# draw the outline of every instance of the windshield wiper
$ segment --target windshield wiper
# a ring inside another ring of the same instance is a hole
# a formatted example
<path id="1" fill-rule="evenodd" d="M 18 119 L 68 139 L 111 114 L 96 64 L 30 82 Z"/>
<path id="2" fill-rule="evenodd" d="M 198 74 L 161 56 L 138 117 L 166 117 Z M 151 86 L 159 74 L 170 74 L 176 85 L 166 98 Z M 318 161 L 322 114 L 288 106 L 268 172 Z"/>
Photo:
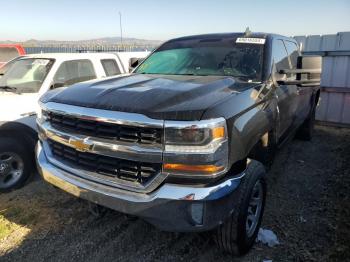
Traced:
<path id="1" fill-rule="evenodd" d="M 6 91 L 11 91 L 16 93 L 20 93 L 16 87 L 6 86 L 0 86 L 0 89 L 2 89 Z"/>

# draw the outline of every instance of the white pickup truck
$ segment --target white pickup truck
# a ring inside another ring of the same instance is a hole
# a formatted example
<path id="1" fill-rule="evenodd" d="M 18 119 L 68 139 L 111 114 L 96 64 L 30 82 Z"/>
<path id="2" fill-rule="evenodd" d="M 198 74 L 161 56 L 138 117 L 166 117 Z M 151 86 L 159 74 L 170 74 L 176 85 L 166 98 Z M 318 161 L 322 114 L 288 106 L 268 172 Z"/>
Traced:
<path id="1" fill-rule="evenodd" d="M 40 96 L 50 90 L 71 85 L 76 83 L 93 79 L 113 76 L 128 73 L 134 60 L 145 58 L 150 52 L 124 52 L 122 53 L 70 53 L 40 54 L 26 55 L 15 60 L 9 67 L 4 74 L 0 76 L 0 192 L 5 192 L 23 186 L 34 169 L 34 149 L 37 139 L 37 133 L 35 120 L 36 116 L 35 112 L 38 106 L 37 102 Z"/>

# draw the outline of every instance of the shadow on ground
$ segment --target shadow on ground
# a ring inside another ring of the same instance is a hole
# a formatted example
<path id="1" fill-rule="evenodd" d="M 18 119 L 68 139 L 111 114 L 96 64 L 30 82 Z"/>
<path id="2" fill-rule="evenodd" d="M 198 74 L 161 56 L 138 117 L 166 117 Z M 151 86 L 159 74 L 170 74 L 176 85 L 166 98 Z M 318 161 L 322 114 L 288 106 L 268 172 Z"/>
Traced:
<path id="1" fill-rule="evenodd" d="M 245 256 L 238 259 L 220 253 L 207 235 L 170 233 L 160 231 L 139 219 L 131 220 L 122 214 L 115 212 L 108 212 L 103 218 L 97 218 L 89 214 L 86 202 L 70 196 L 46 184 L 40 180 L 35 180 L 22 189 L 8 194 L 0 195 L 0 261 L 7 261 L 180 261 L 262 261 L 267 258 L 276 261 L 344 261 L 350 257 L 349 243 L 350 237 L 350 179 L 350 129 L 317 127 L 313 142 L 292 141 L 280 151 L 268 177 L 268 198 L 262 227 L 272 229 L 277 235 L 282 245 L 272 248 L 258 244 Z"/>

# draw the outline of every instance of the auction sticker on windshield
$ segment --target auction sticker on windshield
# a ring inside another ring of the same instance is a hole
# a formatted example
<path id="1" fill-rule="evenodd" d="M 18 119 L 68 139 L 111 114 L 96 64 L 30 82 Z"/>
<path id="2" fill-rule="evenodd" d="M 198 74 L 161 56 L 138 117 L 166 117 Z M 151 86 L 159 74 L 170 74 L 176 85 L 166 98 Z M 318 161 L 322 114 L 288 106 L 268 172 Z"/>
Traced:
<path id="1" fill-rule="evenodd" d="M 260 38 L 237 38 L 236 41 L 236 43 L 242 43 L 257 44 L 265 44 L 266 39 Z"/>

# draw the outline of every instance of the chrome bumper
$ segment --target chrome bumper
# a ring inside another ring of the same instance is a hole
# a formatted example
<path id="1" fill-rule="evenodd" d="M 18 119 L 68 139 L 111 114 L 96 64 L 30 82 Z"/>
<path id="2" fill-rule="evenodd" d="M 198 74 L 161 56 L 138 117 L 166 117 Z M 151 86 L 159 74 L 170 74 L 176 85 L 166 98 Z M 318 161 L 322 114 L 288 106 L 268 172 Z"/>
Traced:
<path id="1" fill-rule="evenodd" d="M 136 193 L 100 184 L 69 173 L 57 167 L 49 162 L 39 141 L 36 150 L 36 158 L 39 172 L 45 181 L 73 195 L 124 213 L 135 215 L 140 217 L 162 230 L 171 231 L 206 231 L 214 228 L 223 222 L 233 211 L 236 208 L 238 188 L 245 173 L 243 172 L 240 176 L 228 179 L 216 185 L 209 187 L 199 187 L 171 184 L 163 184 L 156 190 L 151 193 Z"/>

